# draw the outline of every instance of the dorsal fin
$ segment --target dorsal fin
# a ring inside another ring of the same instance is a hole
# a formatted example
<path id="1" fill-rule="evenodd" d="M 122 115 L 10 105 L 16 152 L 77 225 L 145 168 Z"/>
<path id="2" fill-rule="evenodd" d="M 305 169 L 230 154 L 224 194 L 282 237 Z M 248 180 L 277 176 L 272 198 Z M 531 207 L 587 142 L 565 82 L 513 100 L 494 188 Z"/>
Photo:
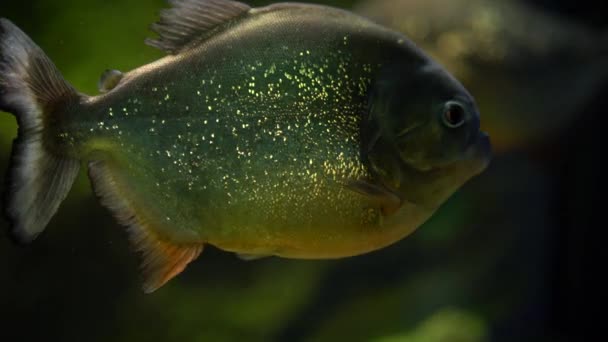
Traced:
<path id="1" fill-rule="evenodd" d="M 89 173 L 95 192 L 100 199 L 101 203 L 109 209 L 119 222 L 127 227 L 131 244 L 142 255 L 142 273 L 144 280 L 143 289 L 145 293 L 151 293 L 163 285 L 184 270 L 188 263 L 197 258 L 205 246 L 201 243 L 182 244 L 173 242 L 157 234 L 152 227 L 154 223 L 147 219 L 144 213 L 136 209 L 128 195 L 128 191 L 124 190 L 119 181 L 119 171 L 112 167 L 112 163 L 101 161 L 90 161 L 89 166 Z"/>
<path id="2" fill-rule="evenodd" d="M 198 42 L 209 36 L 213 30 L 224 24 L 248 13 L 251 7 L 243 3 L 229 0 L 168 0 L 173 8 L 161 10 L 160 15 L 160 20 L 150 28 L 160 36 L 156 39 L 146 39 L 146 44 L 160 49 L 170 54 L 176 54 L 183 50 L 194 42 Z"/>

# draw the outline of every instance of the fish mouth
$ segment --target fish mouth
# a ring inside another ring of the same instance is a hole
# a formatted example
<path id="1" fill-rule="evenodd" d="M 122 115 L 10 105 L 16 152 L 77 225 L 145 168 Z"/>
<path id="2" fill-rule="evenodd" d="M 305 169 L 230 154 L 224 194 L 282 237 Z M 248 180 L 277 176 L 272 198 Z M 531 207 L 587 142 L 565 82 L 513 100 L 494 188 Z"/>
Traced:
<path id="1" fill-rule="evenodd" d="M 487 133 L 480 131 L 476 138 L 475 142 L 470 145 L 466 152 L 467 157 L 474 162 L 475 168 L 478 173 L 486 169 L 490 162 L 492 158 L 492 148 L 489 136 Z"/>

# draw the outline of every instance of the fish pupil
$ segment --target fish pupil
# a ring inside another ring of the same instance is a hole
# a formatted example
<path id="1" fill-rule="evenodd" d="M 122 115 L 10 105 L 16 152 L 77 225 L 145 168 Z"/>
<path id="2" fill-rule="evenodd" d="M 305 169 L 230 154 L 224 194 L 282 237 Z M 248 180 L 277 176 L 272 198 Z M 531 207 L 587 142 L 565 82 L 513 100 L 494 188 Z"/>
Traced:
<path id="1" fill-rule="evenodd" d="M 465 116 L 464 109 L 460 105 L 453 103 L 449 103 L 446 107 L 443 118 L 446 125 L 451 128 L 456 128 L 461 126 L 465 121 Z"/>

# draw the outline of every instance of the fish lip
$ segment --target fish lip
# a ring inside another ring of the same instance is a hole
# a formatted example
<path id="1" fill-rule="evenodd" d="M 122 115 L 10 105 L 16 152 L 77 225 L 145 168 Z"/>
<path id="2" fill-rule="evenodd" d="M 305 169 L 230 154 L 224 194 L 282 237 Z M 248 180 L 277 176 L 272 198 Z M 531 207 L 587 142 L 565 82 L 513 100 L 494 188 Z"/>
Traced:
<path id="1" fill-rule="evenodd" d="M 492 158 L 492 147 L 489 135 L 485 132 L 480 131 L 477 136 L 474 143 L 470 145 L 466 152 L 467 157 L 474 161 L 475 168 L 480 172 L 481 172 L 487 168 Z"/>

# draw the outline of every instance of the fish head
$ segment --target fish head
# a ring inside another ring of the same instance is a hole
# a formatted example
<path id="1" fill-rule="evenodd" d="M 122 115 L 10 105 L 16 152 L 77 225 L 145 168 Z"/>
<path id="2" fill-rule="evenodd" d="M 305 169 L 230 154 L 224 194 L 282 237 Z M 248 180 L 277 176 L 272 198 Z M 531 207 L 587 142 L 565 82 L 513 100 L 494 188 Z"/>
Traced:
<path id="1" fill-rule="evenodd" d="M 440 66 L 432 62 L 425 66 L 412 71 L 396 67 L 380 75 L 381 79 L 370 100 L 370 126 L 375 128 L 376 139 L 368 149 L 368 160 L 385 185 L 397 193 L 405 200 L 427 206 L 435 207 L 440 204 L 470 178 L 482 172 L 488 165 L 491 158 L 491 146 L 489 136 L 480 130 L 480 115 L 473 98 L 461 84 Z"/>

